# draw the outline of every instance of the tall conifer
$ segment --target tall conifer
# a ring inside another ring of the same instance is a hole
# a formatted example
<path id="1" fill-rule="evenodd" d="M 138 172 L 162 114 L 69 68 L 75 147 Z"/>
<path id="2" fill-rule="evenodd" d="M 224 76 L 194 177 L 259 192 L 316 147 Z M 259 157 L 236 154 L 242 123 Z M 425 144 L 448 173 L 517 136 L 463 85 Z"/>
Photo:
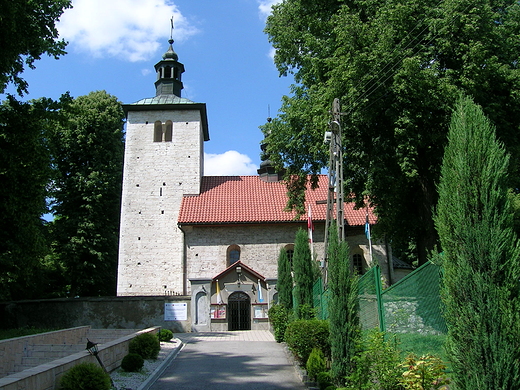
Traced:
<path id="1" fill-rule="evenodd" d="M 293 306 L 293 298 L 292 294 L 293 286 L 293 282 L 291 272 L 291 265 L 289 261 L 287 253 L 285 248 L 281 248 L 278 260 L 278 278 L 277 283 L 278 299 L 278 303 L 282 305 L 287 309 L 292 310 Z"/>
<path id="2" fill-rule="evenodd" d="M 300 228 L 296 234 L 293 261 L 295 299 L 294 306 L 295 315 L 299 318 L 305 316 L 302 312 L 302 307 L 312 308 L 313 269 L 310 249 L 308 239 L 307 232 Z"/>
<path id="3" fill-rule="evenodd" d="M 502 144 L 496 140 L 494 128 L 479 107 L 468 98 L 459 100 L 457 111 L 453 114 L 441 172 L 439 187 L 439 201 L 435 221 L 442 245 L 443 256 L 445 317 L 448 325 L 448 352 L 453 370 L 453 379 L 460 390 L 520 389 L 520 269 L 518 240 L 513 229 L 513 215 L 508 194 L 508 168 L 509 158 Z"/>
<path id="4" fill-rule="evenodd" d="M 328 270 L 329 280 L 328 288 L 329 294 L 329 312 L 331 351 L 332 359 L 331 374 L 335 384 L 343 385 L 345 376 L 349 373 L 352 360 L 354 356 L 358 337 L 359 337 L 358 296 L 357 278 L 351 271 L 349 259 L 349 247 L 347 243 L 338 241 L 336 225 L 332 224 L 329 230 L 330 243 L 327 250 L 329 266 Z"/>

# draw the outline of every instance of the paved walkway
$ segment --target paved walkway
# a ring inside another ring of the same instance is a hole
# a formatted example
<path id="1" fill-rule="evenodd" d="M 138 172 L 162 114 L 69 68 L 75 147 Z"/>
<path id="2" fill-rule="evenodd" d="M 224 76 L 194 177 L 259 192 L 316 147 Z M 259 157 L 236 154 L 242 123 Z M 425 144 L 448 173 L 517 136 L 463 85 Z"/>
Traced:
<path id="1" fill-rule="evenodd" d="M 150 390 L 194 389 L 201 390 L 278 390 L 289 389 L 302 390 L 306 388 L 296 375 L 296 371 L 293 365 L 289 363 L 282 346 L 275 341 L 273 335 L 268 331 L 236 331 L 232 332 L 217 332 L 176 334 L 175 337 L 181 339 L 185 345 L 178 355 L 155 383 L 151 386 Z"/>

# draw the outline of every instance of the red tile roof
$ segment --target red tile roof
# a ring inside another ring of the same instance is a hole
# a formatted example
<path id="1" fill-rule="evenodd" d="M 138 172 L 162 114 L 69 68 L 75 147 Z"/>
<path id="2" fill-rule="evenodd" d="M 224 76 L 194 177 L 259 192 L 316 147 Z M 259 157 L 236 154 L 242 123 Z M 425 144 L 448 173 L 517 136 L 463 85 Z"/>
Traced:
<path id="1" fill-rule="evenodd" d="M 293 222 L 296 215 L 294 211 L 290 212 L 284 211 L 287 201 L 287 189 L 283 182 L 265 182 L 257 176 L 207 176 L 202 178 L 200 195 L 186 195 L 182 201 L 178 220 L 179 224 L 216 224 L 239 223 L 264 223 Z M 313 221 L 326 221 L 326 204 L 316 204 L 316 201 L 327 201 L 328 177 L 320 174 L 317 189 L 313 190 L 307 188 L 305 209 L 308 210 L 308 205 L 311 204 L 312 217 Z M 354 210 L 354 203 L 345 203 L 344 210 L 345 218 L 349 226 L 361 226 L 365 224 L 366 218 L 366 209 Z M 369 213 L 369 220 L 372 225 L 377 221 L 370 208 Z M 306 221 L 308 215 L 302 215 L 299 220 Z"/>

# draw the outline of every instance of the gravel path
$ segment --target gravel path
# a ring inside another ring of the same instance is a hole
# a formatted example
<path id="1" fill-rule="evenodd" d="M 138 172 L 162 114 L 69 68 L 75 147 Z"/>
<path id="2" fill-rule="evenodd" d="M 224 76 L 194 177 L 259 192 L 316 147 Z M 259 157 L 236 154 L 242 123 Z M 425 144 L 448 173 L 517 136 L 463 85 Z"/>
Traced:
<path id="1" fill-rule="evenodd" d="M 169 342 L 160 342 L 161 348 L 157 360 L 145 360 L 143 368 L 138 372 L 133 373 L 131 372 L 126 372 L 119 368 L 110 373 L 113 382 L 117 390 L 138 390 L 142 388 L 147 380 L 153 375 L 155 371 L 159 369 L 166 359 L 180 347 L 181 343 L 180 339 L 173 339 Z"/>

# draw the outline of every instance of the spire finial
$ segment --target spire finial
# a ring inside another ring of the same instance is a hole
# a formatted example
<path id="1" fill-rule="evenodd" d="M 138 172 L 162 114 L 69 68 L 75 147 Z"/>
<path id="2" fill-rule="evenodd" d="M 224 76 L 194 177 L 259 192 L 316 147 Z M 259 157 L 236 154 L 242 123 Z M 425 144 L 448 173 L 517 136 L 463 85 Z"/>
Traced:
<path id="1" fill-rule="evenodd" d="M 172 41 L 173 44 L 173 37 L 174 23 L 174 19 L 173 14 L 170 20 L 171 24 L 170 41 Z"/>

